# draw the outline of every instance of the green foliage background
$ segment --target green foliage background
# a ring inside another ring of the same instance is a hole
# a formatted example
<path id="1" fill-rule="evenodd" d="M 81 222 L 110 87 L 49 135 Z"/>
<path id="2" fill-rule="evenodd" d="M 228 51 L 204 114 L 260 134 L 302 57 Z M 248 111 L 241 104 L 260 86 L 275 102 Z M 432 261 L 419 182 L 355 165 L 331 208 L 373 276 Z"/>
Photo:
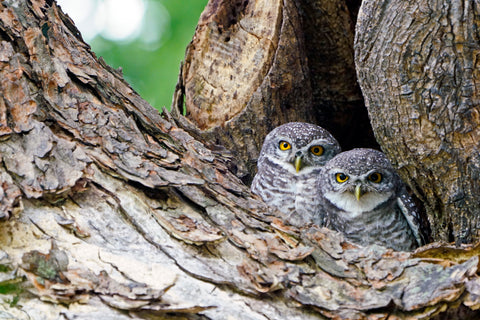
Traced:
<path id="1" fill-rule="evenodd" d="M 154 107 L 160 110 L 164 107 L 170 108 L 174 89 L 178 78 L 180 64 L 184 57 L 186 47 L 192 38 L 199 18 L 208 1 L 204 0 L 155 0 L 161 3 L 168 10 L 170 17 L 170 23 L 162 39 L 161 46 L 153 50 L 137 39 L 130 42 L 115 42 L 98 36 L 89 42 L 97 56 L 102 56 L 109 65 L 115 68 L 121 67 L 125 78 L 140 95 Z"/>

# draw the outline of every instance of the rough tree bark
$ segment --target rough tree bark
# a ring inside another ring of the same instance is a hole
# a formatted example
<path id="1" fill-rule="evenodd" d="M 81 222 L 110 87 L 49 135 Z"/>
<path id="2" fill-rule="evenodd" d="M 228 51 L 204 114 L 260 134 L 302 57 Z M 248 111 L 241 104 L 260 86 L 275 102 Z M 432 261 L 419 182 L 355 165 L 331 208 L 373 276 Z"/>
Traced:
<path id="1" fill-rule="evenodd" d="M 277 213 L 269 211 L 229 169 L 233 160 L 221 149 L 209 149 L 176 124 L 186 119 L 171 117 L 166 111 L 162 116 L 137 95 L 123 79 L 121 73 L 110 68 L 92 53 L 69 18 L 64 15 L 53 1 L 3 1 L 0 5 L 0 202 L 4 219 L 0 224 L 0 317 L 21 319 L 165 319 L 223 319 L 235 317 L 243 319 L 366 319 L 429 318 L 462 312 L 464 319 L 477 316 L 480 305 L 480 278 L 477 274 L 479 247 L 456 248 L 434 244 L 412 253 L 396 252 L 379 247 L 360 248 L 345 242 L 340 234 L 313 226 L 298 229 L 284 224 Z"/>
<path id="2" fill-rule="evenodd" d="M 476 242 L 480 239 L 480 186 L 478 178 L 480 174 L 480 90 L 479 61 L 480 47 L 479 26 L 480 1 L 461 1 L 425 0 L 412 2 L 367 0 L 362 3 L 363 9 L 359 17 L 356 40 L 356 60 L 359 78 L 376 136 L 382 148 L 394 162 L 404 179 L 425 205 L 429 217 L 434 239 L 467 243 Z"/>

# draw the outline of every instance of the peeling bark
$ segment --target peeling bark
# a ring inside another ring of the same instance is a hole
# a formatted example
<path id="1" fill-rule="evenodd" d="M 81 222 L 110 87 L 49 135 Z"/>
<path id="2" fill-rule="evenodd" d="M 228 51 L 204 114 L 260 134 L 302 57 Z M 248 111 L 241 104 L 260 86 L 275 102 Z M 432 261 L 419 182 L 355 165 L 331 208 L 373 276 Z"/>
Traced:
<path id="1" fill-rule="evenodd" d="M 279 213 L 269 211 L 229 169 L 233 161 L 225 150 L 210 148 L 178 126 L 176 120 L 167 111 L 160 115 L 131 89 L 120 74 L 95 57 L 71 22 L 53 2 L 39 0 L 30 2 L 1 2 L 0 8 L 0 68 L 1 176 L 3 195 L 0 204 L 5 210 L 0 226 L 0 288 L 0 315 L 5 318 L 128 319 L 134 318 L 203 319 L 222 319 L 240 314 L 243 319 L 372 319 L 429 318 L 460 313 L 477 318 L 480 305 L 480 278 L 477 273 L 479 246 L 450 247 L 436 243 L 412 253 L 397 252 L 376 246 L 362 248 L 346 242 L 340 234 L 314 226 L 296 228 L 286 224 Z"/>

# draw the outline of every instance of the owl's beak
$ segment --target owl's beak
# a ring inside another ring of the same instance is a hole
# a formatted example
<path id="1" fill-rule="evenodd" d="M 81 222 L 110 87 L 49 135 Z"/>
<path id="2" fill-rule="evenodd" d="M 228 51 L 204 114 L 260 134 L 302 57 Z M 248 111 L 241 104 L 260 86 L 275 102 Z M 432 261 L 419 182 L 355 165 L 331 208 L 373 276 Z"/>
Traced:
<path id="1" fill-rule="evenodd" d="M 302 155 L 297 155 L 295 158 L 295 159 L 294 163 L 297 174 L 300 171 L 302 163 Z"/>
<path id="2" fill-rule="evenodd" d="M 361 184 L 357 184 L 355 188 L 355 189 L 354 193 L 357 200 L 358 201 L 360 201 L 360 197 L 362 196 Z"/>

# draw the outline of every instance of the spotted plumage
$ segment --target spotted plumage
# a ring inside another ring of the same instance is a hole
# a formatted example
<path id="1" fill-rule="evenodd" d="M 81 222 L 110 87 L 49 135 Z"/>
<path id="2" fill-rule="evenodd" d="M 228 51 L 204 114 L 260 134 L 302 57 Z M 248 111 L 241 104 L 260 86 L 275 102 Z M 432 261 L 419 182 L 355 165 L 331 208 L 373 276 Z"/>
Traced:
<path id="1" fill-rule="evenodd" d="M 284 213 L 288 222 L 293 225 L 300 226 L 310 223 L 323 224 L 323 217 L 318 209 L 318 187 L 316 180 L 320 170 L 327 161 L 340 152 L 339 144 L 333 136 L 326 130 L 316 125 L 298 122 L 292 122 L 280 126 L 271 131 L 265 138 L 259 157 L 257 165 L 258 170 L 251 187 L 253 193 L 258 194 L 268 205 L 277 209 Z"/>
<path id="2" fill-rule="evenodd" d="M 410 251 L 422 244 L 416 212 L 412 201 L 405 188 L 404 184 L 386 157 L 383 153 L 372 149 L 355 149 L 337 155 L 325 165 L 318 181 L 320 190 L 320 194 L 323 198 L 322 205 L 326 215 L 326 227 L 342 232 L 350 241 L 363 245 L 377 244 L 401 251 Z"/>

